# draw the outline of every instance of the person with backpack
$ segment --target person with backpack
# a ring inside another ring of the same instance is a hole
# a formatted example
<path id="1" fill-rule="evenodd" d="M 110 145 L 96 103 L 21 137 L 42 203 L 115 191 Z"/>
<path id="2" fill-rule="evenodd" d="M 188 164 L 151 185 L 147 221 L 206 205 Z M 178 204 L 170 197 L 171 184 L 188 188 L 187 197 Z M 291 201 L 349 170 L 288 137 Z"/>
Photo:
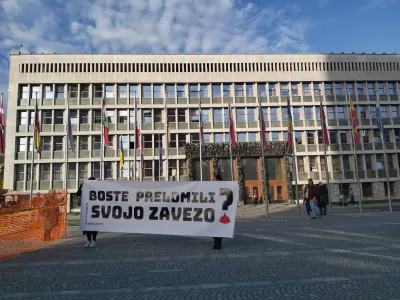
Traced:
<path id="1" fill-rule="evenodd" d="M 87 236 L 87 241 L 84 245 L 84 248 L 92 248 L 96 247 L 96 240 L 98 232 L 96 231 L 84 231 L 83 234 Z M 81 199 L 83 184 L 85 183 L 82 183 L 79 188 L 76 194 L 76 195 L 80 197 L 78 204 L 80 207 L 81 203 Z M 86 180 L 96 180 L 94 177 L 90 177 Z"/>

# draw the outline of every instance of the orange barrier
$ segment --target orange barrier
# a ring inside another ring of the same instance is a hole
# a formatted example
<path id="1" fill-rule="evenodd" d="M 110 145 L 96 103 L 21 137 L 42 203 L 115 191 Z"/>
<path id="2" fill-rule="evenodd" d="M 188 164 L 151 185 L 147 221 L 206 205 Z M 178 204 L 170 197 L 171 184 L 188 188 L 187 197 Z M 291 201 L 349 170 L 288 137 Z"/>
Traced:
<path id="1" fill-rule="evenodd" d="M 31 202 L 28 195 L 16 195 L 17 200 L 10 199 L 8 206 L 0 209 L 0 260 L 2 260 L 39 248 L 55 241 L 67 235 L 67 191 L 62 190 L 60 191 L 50 191 L 46 194 L 35 194 Z"/>

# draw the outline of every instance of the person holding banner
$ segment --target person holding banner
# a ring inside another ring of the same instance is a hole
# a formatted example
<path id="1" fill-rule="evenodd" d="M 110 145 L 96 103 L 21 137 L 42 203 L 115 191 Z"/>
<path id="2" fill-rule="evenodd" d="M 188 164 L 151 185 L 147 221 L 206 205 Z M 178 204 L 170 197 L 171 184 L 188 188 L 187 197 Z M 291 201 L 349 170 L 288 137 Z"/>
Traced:
<path id="1" fill-rule="evenodd" d="M 84 248 L 92 248 L 96 247 L 96 240 L 98 232 L 96 231 L 84 231 L 83 234 L 86 234 L 87 238 L 87 242 L 84 244 Z M 77 196 L 81 197 L 82 193 L 83 183 L 82 183 L 79 188 L 76 194 Z M 88 180 L 97 180 L 93 177 L 89 177 Z M 81 204 L 81 200 L 79 200 L 79 205 Z"/>
<path id="2" fill-rule="evenodd" d="M 214 250 L 221 250 L 222 246 L 222 237 L 216 237 L 212 238 L 214 239 L 214 244 L 212 248 Z M 218 175 L 214 175 L 213 181 L 222 181 L 222 179 L 221 175 L 217 174 Z"/>

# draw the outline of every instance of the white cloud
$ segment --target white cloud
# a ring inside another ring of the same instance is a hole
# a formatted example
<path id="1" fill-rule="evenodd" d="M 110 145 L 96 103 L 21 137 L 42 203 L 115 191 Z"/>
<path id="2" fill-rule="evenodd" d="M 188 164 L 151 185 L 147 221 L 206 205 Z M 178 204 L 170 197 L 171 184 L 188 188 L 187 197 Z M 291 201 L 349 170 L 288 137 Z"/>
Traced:
<path id="1" fill-rule="evenodd" d="M 385 9 L 389 7 L 390 6 L 395 5 L 400 3 L 400 0 L 368 0 L 368 2 L 367 0 L 363 6 L 362 5 L 359 12 L 361 13 L 365 13 L 375 9 Z"/>

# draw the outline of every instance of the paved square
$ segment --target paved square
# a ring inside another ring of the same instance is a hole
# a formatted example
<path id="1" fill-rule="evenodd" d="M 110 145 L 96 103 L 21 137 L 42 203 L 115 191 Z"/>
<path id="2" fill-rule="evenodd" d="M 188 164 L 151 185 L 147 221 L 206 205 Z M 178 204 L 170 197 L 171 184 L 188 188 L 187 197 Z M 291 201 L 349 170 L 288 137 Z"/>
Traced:
<path id="1" fill-rule="evenodd" d="M 64 300 L 93 299 L 158 299 L 315 299 L 400 299 L 400 238 L 399 234 L 400 212 L 381 212 L 361 215 L 338 215 L 315 220 L 294 216 L 280 216 L 269 219 L 237 220 L 235 240 L 223 240 L 223 251 L 211 251 L 212 239 L 202 238 L 103 233 L 98 236 L 98 249 L 82 249 L 85 238 L 80 234 L 77 218 L 70 221 L 71 236 L 49 247 L 0 263 L 0 299 L 57 299 Z"/>

